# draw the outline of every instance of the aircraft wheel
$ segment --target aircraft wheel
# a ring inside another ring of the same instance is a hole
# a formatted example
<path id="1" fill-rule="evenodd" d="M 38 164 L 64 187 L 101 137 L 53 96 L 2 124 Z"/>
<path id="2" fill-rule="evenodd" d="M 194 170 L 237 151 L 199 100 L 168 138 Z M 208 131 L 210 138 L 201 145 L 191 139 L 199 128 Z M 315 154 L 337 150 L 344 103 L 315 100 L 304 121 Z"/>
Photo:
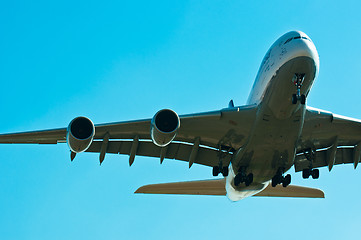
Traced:
<path id="1" fill-rule="evenodd" d="M 282 184 L 283 187 L 287 187 L 291 182 L 291 176 L 292 175 L 288 174 L 284 177 Z"/>
<path id="2" fill-rule="evenodd" d="M 272 187 L 276 187 L 280 182 L 280 177 L 281 176 L 277 175 L 272 178 L 272 182 L 271 183 Z"/>
<path id="3" fill-rule="evenodd" d="M 234 179 L 234 184 L 235 186 L 239 186 L 239 185 L 241 182 L 242 178 L 241 174 L 237 174 Z"/>
<path id="4" fill-rule="evenodd" d="M 301 104 L 304 105 L 305 105 L 306 101 L 306 97 L 303 93 L 301 96 Z"/>
<path id="5" fill-rule="evenodd" d="M 308 179 L 309 178 L 311 174 L 311 170 L 309 169 L 303 169 L 302 173 L 302 177 L 305 179 Z"/>
<path id="6" fill-rule="evenodd" d="M 297 97 L 296 93 L 295 95 L 294 93 L 292 96 L 292 104 L 296 104 L 298 100 Z"/>
<path id="7" fill-rule="evenodd" d="M 272 187 L 276 187 L 277 184 L 274 180 L 273 178 L 271 183 Z"/>
<path id="8" fill-rule="evenodd" d="M 246 177 L 245 185 L 248 186 L 253 182 L 253 174 L 251 173 L 247 175 L 249 176 Z"/>
<path id="9" fill-rule="evenodd" d="M 223 167 L 222 170 L 222 175 L 225 177 L 227 177 L 229 173 L 229 171 L 228 167 Z"/>
<path id="10" fill-rule="evenodd" d="M 313 169 L 311 174 L 313 179 L 318 179 L 319 177 L 319 169 Z"/>
<path id="11" fill-rule="evenodd" d="M 212 174 L 213 172 L 213 176 L 218 176 L 220 172 L 220 170 L 218 166 L 214 166 L 213 169 Z"/>

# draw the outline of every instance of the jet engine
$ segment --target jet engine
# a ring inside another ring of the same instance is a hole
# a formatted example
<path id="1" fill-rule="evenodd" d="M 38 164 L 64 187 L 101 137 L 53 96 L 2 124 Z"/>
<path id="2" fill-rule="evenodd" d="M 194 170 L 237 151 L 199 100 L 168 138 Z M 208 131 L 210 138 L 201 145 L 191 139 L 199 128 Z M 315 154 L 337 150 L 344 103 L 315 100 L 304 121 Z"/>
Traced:
<path id="1" fill-rule="evenodd" d="M 158 111 L 154 116 L 151 122 L 151 137 L 152 139 L 154 144 L 161 147 L 167 146 L 175 137 L 180 126 L 180 121 L 179 117 L 176 112 L 173 111 L 169 109 L 165 109 Z"/>
<path id="2" fill-rule="evenodd" d="M 85 117 L 78 117 L 74 119 L 70 122 L 70 123 L 67 130 L 67 141 L 68 145 L 72 152 L 77 153 L 83 152 L 87 150 L 91 144 L 95 134 L 95 128 L 93 122 L 89 119 Z"/>

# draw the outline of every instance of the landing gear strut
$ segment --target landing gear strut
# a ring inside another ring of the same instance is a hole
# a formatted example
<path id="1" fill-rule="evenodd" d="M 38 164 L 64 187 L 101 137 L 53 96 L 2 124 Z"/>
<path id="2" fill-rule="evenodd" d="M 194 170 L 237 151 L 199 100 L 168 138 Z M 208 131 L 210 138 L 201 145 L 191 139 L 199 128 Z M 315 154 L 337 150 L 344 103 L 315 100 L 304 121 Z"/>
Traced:
<path id="1" fill-rule="evenodd" d="M 239 186 L 239 184 L 244 183 L 245 183 L 246 186 L 249 186 L 253 181 L 253 175 L 254 174 L 250 173 L 247 175 L 244 167 L 242 167 L 239 173 L 235 176 L 234 180 L 234 184 L 235 186 Z"/>
<path id="2" fill-rule="evenodd" d="M 301 96 L 301 88 L 304 80 L 305 74 L 303 73 L 296 73 L 293 79 L 293 82 L 297 88 L 297 93 L 292 95 L 292 104 L 297 104 L 298 101 L 300 101 L 303 106 L 306 102 L 306 97 L 303 93 Z"/>
<path id="3" fill-rule="evenodd" d="M 292 175 L 288 174 L 285 176 L 283 176 L 283 171 L 281 170 L 279 170 L 276 175 L 272 178 L 272 184 L 271 182 L 272 187 L 276 187 L 278 184 L 282 184 L 283 187 L 287 187 L 291 182 L 291 176 Z"/>
<path id="4" fill-rule="evenodd" d="M 223 159 L 230 155 L 229 154 L 232 149 L 235 150 L 231 147 L 229 147 L 221 145 L 220 144 L 219 149 L 218 155 L 219 159 L 218 166 L 214 166 L 212 172 L 213 176 L 218 176 L 220 172 L 221 174 L 222 172 L 223 177 L 227 177 L 229 173 L 229 171 L 228 166 L 223 166 Z"/>

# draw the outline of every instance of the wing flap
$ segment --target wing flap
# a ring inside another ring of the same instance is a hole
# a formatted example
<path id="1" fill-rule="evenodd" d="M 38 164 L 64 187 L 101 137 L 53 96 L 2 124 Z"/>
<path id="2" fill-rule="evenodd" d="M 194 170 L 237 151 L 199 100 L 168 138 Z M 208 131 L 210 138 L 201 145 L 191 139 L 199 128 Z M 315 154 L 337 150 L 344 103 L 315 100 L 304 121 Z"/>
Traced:
<path id="1" fill-rule="evenodd" d="M 302 169 L 316 168 L 328 166 L 328 157 L 327 153 L 328 149 L 323 149 L 315 152 L 312 162 L 306 158 L 305 154 L 301 154 L 296 156 L 295 159 L 295 171 L 298 172 L 304 170 Z M 336 152 L 335 162 L 334 165 L 353 163 L 354 159 L 354 147 L 339 147 Z"/>
<path id="2" fill-rule="evenodd" d="M 146 185 L 139 188 L 134 193 L 153 194 L 172 194 L 195 195 L 208 195 L 225 196 L 226 194 L 225 183 L 225 179 L 219 179 L 215 180 L 206 180 L 198 181 L 178 182 L 170 183 L 156 184 Z"/>
<path id="3" fill-rule="evenodd" d="M 253 196 L 270 197 L 283 197 L 304 198 L 325 198 L 324 193 L 323 191 L 319 189 L 300 186 L 292 185 L 290 185 L 285 188 L 280 185 L 273 187 L 269 184 L 264 190 L 259 193 L 258 193 Z"/>

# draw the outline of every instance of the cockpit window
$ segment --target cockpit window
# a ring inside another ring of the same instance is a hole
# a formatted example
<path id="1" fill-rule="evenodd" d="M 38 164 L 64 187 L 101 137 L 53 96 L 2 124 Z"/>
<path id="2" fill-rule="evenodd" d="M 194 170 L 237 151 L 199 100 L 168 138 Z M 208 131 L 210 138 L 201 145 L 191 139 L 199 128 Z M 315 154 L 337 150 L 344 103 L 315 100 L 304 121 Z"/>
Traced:
<path id="1" fill-rule="evenodd" d="M 307 40 L 311 42 L 312 41 L 308 38 L 303 36 L 302 37 L 300 36 L 296 36 L 298 37 L 294 37 L 287 39 L 284 43 L 284 45 L 288 43 L 294 39 L 303 39 Z"/>
<path id="2" fill-rule="evenodd" d="M 285 44 L 291 41 L 293 38 L 290 38 L 288 39 L 283 43 Z"/>

